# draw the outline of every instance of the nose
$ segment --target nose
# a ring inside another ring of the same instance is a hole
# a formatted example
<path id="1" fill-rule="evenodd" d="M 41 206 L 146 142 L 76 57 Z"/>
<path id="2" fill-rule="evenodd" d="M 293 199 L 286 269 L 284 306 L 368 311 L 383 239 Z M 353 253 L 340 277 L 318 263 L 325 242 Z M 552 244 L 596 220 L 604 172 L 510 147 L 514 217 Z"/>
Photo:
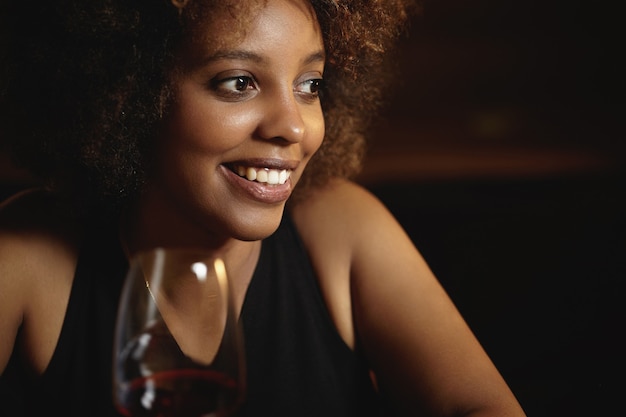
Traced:
<path id="1" fill-rule="evenodd" d="M 305 135 L 306 129 L 303 114 L 302 104 L 298 102 L 292 91 L 288 91 L 268 98 L 263 104 L 264 108 L 262 118 L 257 129 L 258 135 L 265 139 L 278 139 L 294 143 L 302 141 Z"/>

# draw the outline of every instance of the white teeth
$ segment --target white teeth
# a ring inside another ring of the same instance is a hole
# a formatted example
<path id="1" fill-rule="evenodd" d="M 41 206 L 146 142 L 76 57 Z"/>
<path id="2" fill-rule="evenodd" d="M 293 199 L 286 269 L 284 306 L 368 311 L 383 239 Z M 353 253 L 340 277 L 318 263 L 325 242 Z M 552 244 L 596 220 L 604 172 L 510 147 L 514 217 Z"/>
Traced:
<path id="1" fill-rule="evenodd" d="M 265 169 L 259 169 L 251 167 L 237 166 L 234 168 L 239 176 L 244 177 L 250 181 L 255 181 L 272 185 L 280 184 L 284 184 L 290 176 L 291 172 L 290 170 L 282 170 L 263 168 Z"/>
<path id="2" fill-rule="evenodd" d="M 268 183 L 271 184 L 278 184 L 279 182 L 279 173 L 277 170 L 273 170 L 268 172 Z"/>
<path id="3" fill-rule="evenodd" d="M 261 171 L 257 171 L 256 178 L 257 181 L 263 183 L 267 183 L 268 181 L 268 171 L 264 170 L 259 170 Z"/>
<path id="4" fill-rule="evenodd" d="M 246 175 L 245 175 L 248 180 L 252 181 L 256 180 L 257 176 L 257 171 L 253 168 L 249 167 L 246 171 Z"/>

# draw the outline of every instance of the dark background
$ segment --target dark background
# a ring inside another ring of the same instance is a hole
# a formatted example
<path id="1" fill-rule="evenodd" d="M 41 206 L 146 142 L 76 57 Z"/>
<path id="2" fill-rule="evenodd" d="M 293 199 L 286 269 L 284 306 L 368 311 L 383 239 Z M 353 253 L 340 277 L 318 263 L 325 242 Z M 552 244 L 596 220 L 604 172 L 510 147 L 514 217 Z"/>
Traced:
<path id="1" fill-rule="evenodd" d="M 374 129 L 371 148 L 360 181 L 378 195 L 390 208 L 410 234 L 531 417 L 618 415 L 624 393 L 625 314 L 623 284 L 626 274 L 626 155 L 624 143 L 625 85 L 623 16 L 617 9 L 619 2 L 471 0 L 426 0 L 395 60 L 397 75 L 382 117 Z M 31 182 L 0 154 L 0 199 Z"/>

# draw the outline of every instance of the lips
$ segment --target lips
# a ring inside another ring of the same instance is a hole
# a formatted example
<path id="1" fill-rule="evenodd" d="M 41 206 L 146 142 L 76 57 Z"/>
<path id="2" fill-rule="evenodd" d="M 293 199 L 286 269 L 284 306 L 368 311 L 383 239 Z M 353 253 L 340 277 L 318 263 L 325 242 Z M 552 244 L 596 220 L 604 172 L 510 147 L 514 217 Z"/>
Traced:
<path id="1" fill-rule="evenodd" d="M 271 161 L 265 160 L 263 161 L 249 162 L 245 164 L 241 162 L 222 165 L 224 176 L 235 187 L 233 191 L 247 198 L 261 203 L 274 205 L 283 203 L 288 199 L 291 194 L 292 189 L 291 176 L 294 169 L 290 166 L 295 163 L 287 163 L 283 161 Z"/>

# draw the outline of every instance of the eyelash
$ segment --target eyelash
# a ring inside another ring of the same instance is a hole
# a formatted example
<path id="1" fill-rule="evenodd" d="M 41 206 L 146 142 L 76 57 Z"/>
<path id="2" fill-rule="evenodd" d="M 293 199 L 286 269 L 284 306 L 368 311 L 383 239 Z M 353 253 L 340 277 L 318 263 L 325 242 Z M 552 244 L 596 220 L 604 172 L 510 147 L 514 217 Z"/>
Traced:
<path id="1" fill-rule="evenodd" d="M 254 85 L 254 81 L 251 76 L 236 76 L 210 80 L 210 88 L 223 98 L 230 99 L 237 99 L 244 98 L 247 94 L 245 90 L 248 90 L 248 86 Z M 230 83 L 236 83 L 230 88 L 226 86 Z"/>
<path id="2" fill-rule="evenodd" d="M 210 87 L 221 96 L 226 99 L 233 99 L 231 100 L 243 99 L 247 97 L 250 89 L 257 90 L 256 83 L 253 77 L 246 75 L 229 77 L 211 80 Z M 317 100 L 323 92 L 324 82 L 323 78 L 311 78 L 297 84 L 297 87 L 306 85 L 310 87 L 310 92 L 306 91 L 298 91 L 296 88 L 296 93 L 309 101 Z M 234 83 L 231 88 L 226 86 L 230 83 Z"/>

